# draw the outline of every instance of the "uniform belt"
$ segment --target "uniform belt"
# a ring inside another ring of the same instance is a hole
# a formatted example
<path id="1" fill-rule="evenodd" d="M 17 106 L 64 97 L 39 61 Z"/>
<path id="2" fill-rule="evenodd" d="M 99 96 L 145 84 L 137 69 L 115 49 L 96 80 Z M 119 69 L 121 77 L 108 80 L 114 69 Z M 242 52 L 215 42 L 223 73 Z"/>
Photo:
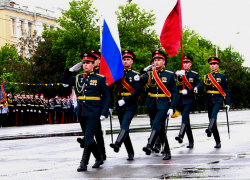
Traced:
<path id="1" fill-rule="evenodd" d="M 166 97 L 166 95 L 164 94 L 150 94 L 152 93 L 148 94 L 151 96 L 149 97 Z"/>
<path id="2" fill-rule="evenodd" d="M 129 92 L 121 92 L 121 96 L 130 96 L 132 94 Z M 118 95 L 119 95 L 119 94 L 118 93 Z"/>
<path id="3" fill-rule="evenodd" d="M 61 105 L 56 105 L 53 107 L 61 107 Z"/>
<path id="4" fill-rule="evenodd" d="M 23 104 L 22 104 L 22 106 L 27 106 Z"/>
<path id="5" fill-rule="evenodd" d="M 7 105 L 10 107 L 14 107 L 14 105 L 9 105 L 11 104 Z"/>
<path id="6" fill-rule="evenodd" d="M 21 106 L 21 104 L 17 104 L 17 106 Z"/>
<path id="7" fill-rule="evenodd" d="M 37 107 L 39 107 L 39 105 L 34 105 Z"/>
<path id="8" fill-rule="evenodd" d="M 207 93 L 216 94 L 220 94 L 220 92 L 219 91 L 209 90 L 208 89 Z"/>
<path id="9" fill-rule="evenodd" d="M 101 98 L 100 97 L 86 96 L 79 96 L 79 100 L 101 100 Z"/>

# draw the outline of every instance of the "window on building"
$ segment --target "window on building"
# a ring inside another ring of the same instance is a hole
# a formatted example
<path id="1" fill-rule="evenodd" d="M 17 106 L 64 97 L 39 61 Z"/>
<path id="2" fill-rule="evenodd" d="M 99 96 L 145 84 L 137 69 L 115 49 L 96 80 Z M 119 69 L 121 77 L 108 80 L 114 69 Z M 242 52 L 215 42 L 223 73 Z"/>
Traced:
<path id="1" fill-rule="evenodd" d="M 32 23 L 29 22 L 28 25 L 28 36 L 31 37 L 32 29 L 31 25 L 32 27 Z"/>
<path id="2" fill-rule="evenodd" d="M 11 19 L 11 35 L 15 35 L 15 19 Z"/>

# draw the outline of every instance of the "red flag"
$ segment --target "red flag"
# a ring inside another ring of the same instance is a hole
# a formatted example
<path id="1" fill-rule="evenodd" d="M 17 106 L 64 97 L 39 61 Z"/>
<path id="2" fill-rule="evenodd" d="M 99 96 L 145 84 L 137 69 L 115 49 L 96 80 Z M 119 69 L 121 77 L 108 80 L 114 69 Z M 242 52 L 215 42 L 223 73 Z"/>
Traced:
<path id="1" fill-rule="evenodd" d="M 179 41 L 182 39 L 182 22 L 181 9 L 180 0 L 177 0 L 177 2 L 175 6 L 168 16 L 164 24 L 160 37 L 161 45 L 166 51 L 170 57 L 174 56 L 174 55 L 178 54 L 178 49 L 179 49 L 181 45 Z"/>
<path id="2" fill-rule="evenodd" d="M 7 100 L 6 95 L 5 87 L 4 80 L 4 75 L 3 73 L 3 77 L 0 88 L 0 102 L 5 102 Z"/>

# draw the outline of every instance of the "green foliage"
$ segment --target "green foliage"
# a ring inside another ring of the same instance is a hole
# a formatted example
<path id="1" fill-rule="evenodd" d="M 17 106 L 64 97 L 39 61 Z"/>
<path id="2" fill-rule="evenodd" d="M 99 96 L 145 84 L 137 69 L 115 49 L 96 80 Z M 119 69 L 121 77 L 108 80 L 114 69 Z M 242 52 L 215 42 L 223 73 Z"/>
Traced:
<path id="1" fill-rule="evenodd" d="M 79 56 L 81 52 L 88 51 L 91 49 L 99 49 L 100 37 L 99 30 L 96 25 L 98 21 L 95 17 L 97 10 L 94 8 L 92 8 L 92 0 L 78 1 L 73 0 L 70 4 L 70 8 L 67 12 L 63 12 L 61 17 L 56 22 L 61 26 L 52 33 L 55 33 L 54 37 L 55 37 L 52 41 L 53 46 L 52 51 L 55 53 L 62 54 L 67 58 L 65 63 L 66 67 L 70 67 L 80 61 Z M 45 34 L 49 32 L 44 32 Z"/>
<path id="2" fill-rule="evenodd" d="M 153 51 L 160 48 L 160 42 L 155 30 L 150 29 L 155 23 L 155 16 L 153 13 L 153 11 L 147 12 L 144 10 L 141 11 L 138 5 L 130 2 L 123 6 L 119 6 L 118 11 L 116 11 L 117 16 L 118 20 L 118 27 L 121 45 L 121 49 L 128 49 L 132 50 L 135 54 L 136 58 L 133 64 L 133 68 L 138 71 L 146 66 L 150 65 L 151 55 Z"/>

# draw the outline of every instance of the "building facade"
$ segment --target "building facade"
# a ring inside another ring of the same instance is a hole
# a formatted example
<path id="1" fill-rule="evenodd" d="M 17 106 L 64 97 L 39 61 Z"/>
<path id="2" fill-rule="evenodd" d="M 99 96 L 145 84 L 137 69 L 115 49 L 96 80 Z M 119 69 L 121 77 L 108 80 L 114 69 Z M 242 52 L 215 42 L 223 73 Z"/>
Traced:
<path id="1" fill-rule="evenodd" d="M 43 12 L 37 8 L 36 12 L 30 12 L 27 6 L 21 6 L 12 1 L 8 0 L 0 0 L 0 47 L 4 46 L 7 43 L 16 45 L 18 42 L 19 38 L 24 37 L 32 37 L 34 33 L 35 30 L 39 36 L 40 36 L 42 32 L 45 24 L 51 28 L 56 25 L 56 23 L 55 18 L 51 16 L 47 13 L 45 11 Z"/>

